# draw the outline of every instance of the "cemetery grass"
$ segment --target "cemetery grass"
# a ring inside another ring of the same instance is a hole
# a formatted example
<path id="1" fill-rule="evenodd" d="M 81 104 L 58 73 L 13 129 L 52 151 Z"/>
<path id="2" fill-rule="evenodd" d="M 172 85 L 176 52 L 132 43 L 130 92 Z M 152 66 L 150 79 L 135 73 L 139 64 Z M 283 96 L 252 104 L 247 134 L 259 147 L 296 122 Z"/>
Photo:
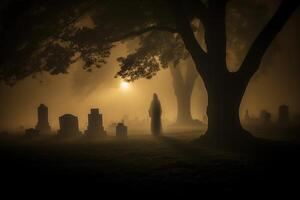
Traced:
<path id="1" fill-rule="evenodd" d="M 41 184 L 49 184 L 55 181 L 55 185 L 83 187 L 105 187 L 118 186 L 123 189 L 140 191 L 152 189 L 156 191 L 163 191 L 184 192 L 188 190 L 205 192 L 212 191 L 230 192 L 239 191 L 265 192 L 270 191 L 294 191 L 296 185 L 292 183 L 299 179 L 299 146 L 297 142 L 285 140 L 285 141 L 272 140 L 269 135 L 267 139 L 258 139 L 252 144 L 233 148 L 227 147 L 214 147 L 193 142 L 199 135 L 199 131 L 190 131 L 188 132 L 178 132 L 166 133 L 160 137 L 153 137 L 149 135 L 132 135 L 127 138 L 118 138 L 111 136 L 104 138 L 85 138 L 81 136 L 70 138 L 60 138 L 56 136 L 41 136 L 30 138 L 17 136 L 1 138 L 0 143 L 1 175 L 2 182 L 19 184 L 25 186 L 28 180 L 32 180 L 37 188 Z"/>

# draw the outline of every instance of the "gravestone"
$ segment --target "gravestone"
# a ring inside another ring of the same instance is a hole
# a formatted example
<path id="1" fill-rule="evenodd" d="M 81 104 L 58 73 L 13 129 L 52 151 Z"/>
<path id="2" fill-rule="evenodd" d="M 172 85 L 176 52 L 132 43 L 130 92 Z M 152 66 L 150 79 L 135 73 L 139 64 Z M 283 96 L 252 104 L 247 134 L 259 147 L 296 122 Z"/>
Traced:
<path id="1" fill-rule="evenodd" d="M 102 114 L 99 113 L 99 109 L 91 109 L 91 113 L 89 114 L 88 115 L 88 126 L 86 131 L 85 132 L 86 135 L 89 136 L 105 136 L 106 134 L 106 133 L 103 126 L 103 121 Z"/>
<path id="2" fill-rule="evenodd" d="M 59 118 L 60 131 L 59 129 L 58 133 L 59 135 L 64 136 L 75 136 L 80 134 L 78 122 L 78 117 L 75 116 L 71 114 L 66 114 L 60 117 Z"/>
<path id="3" fill-rule="evenodd" d="M 39 135 L 39 131 L 33 128 L 29 128 L 31 129 L 26 129 L 25 132 L 25 136 L 30 137 L 38 136 Z"/>
<path id="4" fill-rule="evenodd" d="M 40 133 L 44 134 L 48 134 L 52 131 L 51 130 L 48 120 L 48 107 L 43 104 L 41 104 L 38 108 L 37 110 L 38 114 L 38 121 L 36 127 L 34 128 L 40 132 Z"/>
<path id="5" fill-rule="evenodd" d="M 127 137 L 127 126 L 124 125 L 124 123 L 118 123 L 116 127 L 116 136 L 119 137 Z"/>

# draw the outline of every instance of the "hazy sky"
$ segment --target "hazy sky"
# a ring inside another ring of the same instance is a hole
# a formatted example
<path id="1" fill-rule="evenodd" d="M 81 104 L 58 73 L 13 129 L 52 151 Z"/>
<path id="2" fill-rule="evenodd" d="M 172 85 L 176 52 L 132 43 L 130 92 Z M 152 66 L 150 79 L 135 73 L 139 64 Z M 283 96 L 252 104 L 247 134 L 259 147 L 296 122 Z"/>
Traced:
<path id="1" fill-rule="evenodd" d="M 130 118 L 148 119 L 148 110 L 152 96 L 154 92 L 158 93 L 163 109 L 163 118 L 174 121 L 176 114 L 176 100 L 172 86 L 172 82 L 169 69 L 160 71 L 157 76 L 150 80 L 139 80 L 130 85 L 127 90 L 121 89 L 120 84 L 121 80 L 113 78 L 118 69 L 118 63 L 114 60 L 118 57 L 123 56 L 127 51 L 124 44 L 118 46 L 114 49 L 107 65 L 100 69 L 96 69 L 91 73 L 82 71 L 80 61 L 73 65 L 70 69 L 70 73 L 66 75 L 51 76 L 46 73 L 39 75 L 37 79 L 27 78 L 19 82 L 13 87 L 0 85 L 0 130 L 6 129 L 10 129 L 22 126 L 26 128 L 35 126 L 36 122 L 36 108 L 41 103 L 46 104 L 49 108 L 49 120 L 52 127 L 58 128 L 58 117 L 66 113 L 72 113 L 79 117 L 81 130 L 86 128 L 88 109 L 98 107 L 103 114 L 105 126 L 123 119 L 126 115 Z M 300 66 L 299 57 L 300 47 L 299 30 L 300 14 L 298 10 L 286 25 L 284 29 L 278 36 L 269 49 L 263 60 L 261 72 L 257 73 L 250 83 L 243 100 L 241 108 L 242 117 L 245 109 L 249 109 L 250 115 L 257 115 L 261 109 L 266 109 L 276 114 L 278 105 L 285 103 L 290 105 L 292 113 L 300 113 L 300 78 Z M 197 81 L 192 98 L 192 117 L 202 120 L 207 104 L 207 96 L 200 77 Z"/>

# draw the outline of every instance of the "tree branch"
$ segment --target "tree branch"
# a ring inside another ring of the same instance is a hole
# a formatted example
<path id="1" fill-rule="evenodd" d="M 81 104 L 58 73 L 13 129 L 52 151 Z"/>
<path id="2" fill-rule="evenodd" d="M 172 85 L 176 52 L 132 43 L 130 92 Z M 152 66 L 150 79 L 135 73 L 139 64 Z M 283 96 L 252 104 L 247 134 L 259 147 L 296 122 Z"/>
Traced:
<path id="1" fill-rule="evenodd" d="M 63 38 L 62 37 L 62 36 L 66 30 L 67 29 L 72 25 L 73 25 L 82 17 L 86 14 L 87 14 L 88 10 L 89 12 L 97 2 L 97 0 L 92 1 L 90 4 L 88 4 L 86 8 L 82 10 L 79 14 L 75 16 L 71 19 L 62 25 L 63 29 L 61 30 L 56 31 L 51 37 L 54 38 L 61 39 L 65 39 Z"/>
<path id="2" fill-rule="evenodd" d="M 192 0 L 192 4 L 187 3 L 188 6 L 194 6 L 189 9 L 193 9 L 195 10 L 194 14 L 195 12 L 196 17 L 200 19 L 201 21 L 205 21 L 207 17 L 207 8 L 205 4 L 206 3 L 204 3 L 200 0 Z"/>
<path id="3" fill-rule="evenodd" d="M 238 74 L 238 78 L 241 78 L 248 82 L 250 79 L 259 68 L 262 59 L 266 51 L 276 36 L 281 30 L 290 17 L 299 5 L 299 1 L 290 1 L 282 0 L 280 5 L 276 12 L 271 19 L 257 37 L 250 48 L 238 72 L 235 72 Z"/>
<path id="4" fill-rule="evenodd" d="M 228 72 L 226 65 L 226 39 L 227 41 L 226 34 L 226 10 L 227 0 L 210 0 L 208 6 L 208 11 L 206 19 L 203 22 L 205 29 L 205 39 L 207 47 L 207 53 L 211 64 L 212 62 L 211 70 L 213 70 L 212 74 L 213 73 L 224 72 Z"/>
<path id="5" fill-rule="evenodd" d="M 115 38 L 108 38 L 108 41 L 112 43 L 115 42 L 121 41 L 127 39 L 131 37 L 135 37 L 139 36 L 148 32 L 155 31 L 164 31 L 172 33 L 178 33 L 177 29 L 169 27 L 164 26 L 154 25 L 155 26 L 150 26 L 146 28 L 138 30 L 135 30 L 120 36 Z"/>
<path id="6" fill-rule="evenodd" d="M 195 62 L 198 71 L 204 80 L 207 76 L 207 68 L 205 64 L 206 60 L 206 54 L 204 50 L 202 49 L 197 40 L 192 29 L 190 21 L 187 15 L 187 12 L 185 8 L 184 10 L 184 3 L 180 0 L 176 0 L 178 1 L 174 1 L 174 8 L 176 20 L 176 25 L 177 23 L 178 30 L 185 44 L 186 49 L 188 50 L 192 57 Z"/>

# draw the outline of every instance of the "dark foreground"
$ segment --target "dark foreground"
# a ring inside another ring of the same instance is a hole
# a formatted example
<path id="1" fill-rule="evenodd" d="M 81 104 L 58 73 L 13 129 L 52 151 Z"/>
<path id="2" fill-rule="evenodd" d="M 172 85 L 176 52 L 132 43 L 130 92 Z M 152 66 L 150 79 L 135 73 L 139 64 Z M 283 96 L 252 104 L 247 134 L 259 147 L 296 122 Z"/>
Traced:
<path id="1" fill-rule="evenodd" d="M 200 193 L 244 192 L 253 194 L 261 192 L 275 194 L 279 192 L 289 194 L 298 192 L 300 171 L 299 164 L 300 149 L 298 143 L 282 142 L 274 142 L 258 139 L 251 144 L 244 144 L 239 147 L 232 148 L 228 147 L 224 148 L 211 147 L 207 145 L 191 142 L 197 137 L 197 133 L 180 133 L 176 134 L 167 134 L 162 137 L 154 138 L 150 136 L 133 136 L 126 139 L 119 139 L 112 137 L 94 139 L 74 138 L 64 139 L 51 136 L 42 136 L 34 138 L 14 138 L 6 137 L 1 139 L 0 155 L 1 165 L 1 182 L 5 183 L 5 187 L 17 187 L 33 189 L 40 188 L 51 188 L 55 190 L 62 190 L 68 187 L 103 191 L 107 189 L 117 191 L 141 191 L 183 193 L 189 191 Z"/>

